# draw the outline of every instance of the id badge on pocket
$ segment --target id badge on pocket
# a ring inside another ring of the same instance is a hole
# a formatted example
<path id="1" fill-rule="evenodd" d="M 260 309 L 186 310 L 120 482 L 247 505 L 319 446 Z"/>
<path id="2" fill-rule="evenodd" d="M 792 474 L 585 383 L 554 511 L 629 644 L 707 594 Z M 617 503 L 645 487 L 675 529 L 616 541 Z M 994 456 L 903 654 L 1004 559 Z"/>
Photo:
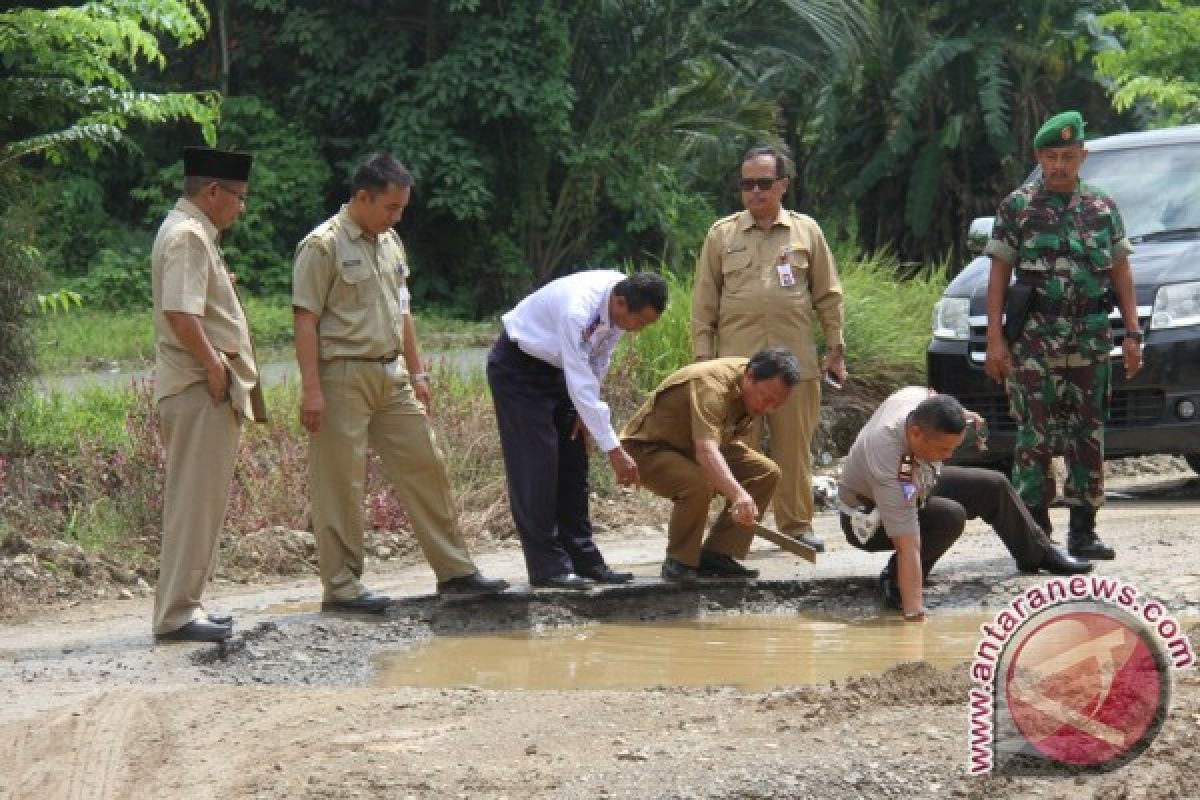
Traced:
<path id="1" fill-rule="evenodd" d="M 795 285 L 795 277 L 790 263 L 777 263 L 776 266 L 777 275 L 780 286 L 786 288 Z"/>

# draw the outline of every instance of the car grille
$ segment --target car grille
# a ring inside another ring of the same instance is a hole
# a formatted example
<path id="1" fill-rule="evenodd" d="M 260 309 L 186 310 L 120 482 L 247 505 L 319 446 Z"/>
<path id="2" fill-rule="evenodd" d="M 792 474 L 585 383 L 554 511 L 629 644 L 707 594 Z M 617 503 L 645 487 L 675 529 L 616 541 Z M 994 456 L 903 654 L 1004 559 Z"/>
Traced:
<path id="1" fill-rule="evenodd" d="M 1165 407 L 1165 393 L 1157 389 L 1114 390 L 1111 400 L 1108 426 L 1118 428 L 1142 426 L 1155 423 L 1162 418 Z M 1015 433 L 1015 424 L 1010 415 L 1007 397 L 1001 394 L 975 395 L 964 394 L 956 396 L 964 407 L 983 415 L 991 432 L 1004 433 Z"/>
<path id="2" fill-rule="evenodd" d="M 973 364 L 983 365 L 986 357 L 986 335 L 987 331 L 986 316 L 970 316 L 970 334 L 968 344 L 968 357 Z M 1121 349 L 1125 334 L 1125 328 L 1118 309 L 1110 312 L 1110 324 L 1112 332 L 1113 348 L 1110 353 L 1111 357 L 1118 358 L 1122 355 Z M 1139 326 L 1144 332 L 1149 327 L 1151 308 L 1138 306 Z"/>

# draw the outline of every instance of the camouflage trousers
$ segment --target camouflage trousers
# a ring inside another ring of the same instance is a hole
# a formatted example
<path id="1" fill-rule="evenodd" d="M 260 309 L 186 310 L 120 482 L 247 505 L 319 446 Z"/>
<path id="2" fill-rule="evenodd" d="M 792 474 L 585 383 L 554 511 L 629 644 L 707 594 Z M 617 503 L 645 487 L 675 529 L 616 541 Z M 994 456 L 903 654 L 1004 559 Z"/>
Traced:
<path id="1" fill-rule="evenodd" d="M 1019 358 L 1014 351 L 1013 368 L 1008 375 L 1007 390 L 1011 413 L 1017 426 L 1012 483 L 1024 504 L 1033 508 L 1048 506 L 1057 493 L 1051 464 L 1053 456 L 1061 453 L 1067 466 L 1063 494 L 1068 504 L 1097 508 L 1104 503 L 1104 425 L 1109 411 L 1111 365 L 1108 359 L 1070 366 L 1065 359 L 1047 360 L 1029 357 Z"/>

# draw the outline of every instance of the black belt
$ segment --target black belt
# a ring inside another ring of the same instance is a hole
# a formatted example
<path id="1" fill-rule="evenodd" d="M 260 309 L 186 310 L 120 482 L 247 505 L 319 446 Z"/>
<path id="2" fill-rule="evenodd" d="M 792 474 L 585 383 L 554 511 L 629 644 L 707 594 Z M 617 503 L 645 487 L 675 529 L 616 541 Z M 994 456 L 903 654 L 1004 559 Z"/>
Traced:
<path id="1" fill-rule="evenodd" d="M 386 356 L 376 357 L 340 357 L 344 360 L 367 362 L 386 364 L 395 362 L 399 357 L 399 353 L 394 353 Z"/>

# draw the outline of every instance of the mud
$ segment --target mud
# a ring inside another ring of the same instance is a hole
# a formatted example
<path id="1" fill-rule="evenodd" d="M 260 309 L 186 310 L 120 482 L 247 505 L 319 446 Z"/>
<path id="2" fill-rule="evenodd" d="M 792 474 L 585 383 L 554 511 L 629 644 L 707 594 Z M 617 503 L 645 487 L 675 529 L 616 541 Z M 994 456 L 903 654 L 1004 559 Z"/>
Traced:
<path id="1" fill-rule="evenodd" d="M 372 586 L 401 598 L 382 619 L 317 613 L 313 578 L 252 586 L 216 585 L 211 605 L 236 613 L 239 635 L 225 648 L 201 645 L 154 646 L 148 633 L 149 597 L 85 603 L 0 629 L 0 798 L 753 798 L 1024 797 L 1057 798 L 1189 798 L 1196 795 L 1195 754 L 1200 746 L 1200 681 L 1195 670 L 1176 673 L 1172 713 L 1148 752 L 1113 773 L 1070 776 L 967 776 L 967 666 L 909 662 L 867 677 L 746 691 L 724 685 L 618 690 L 497 690 L 373 686 L 372 658 L 451 635 L 548 631 L 607 622 L 688 623 L 736 613 L 804 613 L 856 622 L 880 615 L 873 582 L 884 557 L 858 552 L 841 541 L 831 514 L 816 521 L 830 548 L 813 568 L 765 544 L 756 544 L 749 562 L 764 573 L 754 585 L 716 584 L 689 591 L 655 581 L 664 546 L 663 513 L 598 536 L 609 562 L 638 574 L 637 586 L 580 593 L 515 590 L 494 601 L 437 599 L 423 565 L 370 564 Z M 1200 616 L 1200 481 L 1181 473 L 1127 476 L 1112 487 L 1119 492 L 1101 515 L 1101 532 L 1120 552 L 1103 572 L 1132 583 L 1182 619 Z M 1020 574 L 991 533 L 975 522 L 934 573 L 927 600 L 933 614 L 995 612 L 1018 592 L 1047 578 Z M 510 545 L 477 554 L 482 570 L 518 582 L 524 577 L 519 555 Z M 1200 638 L 1200 625 L 1188 623 L 1193 647 Z M 1065 526 L 1066 510 L 1055 508 L 1055 524 Z"/>

